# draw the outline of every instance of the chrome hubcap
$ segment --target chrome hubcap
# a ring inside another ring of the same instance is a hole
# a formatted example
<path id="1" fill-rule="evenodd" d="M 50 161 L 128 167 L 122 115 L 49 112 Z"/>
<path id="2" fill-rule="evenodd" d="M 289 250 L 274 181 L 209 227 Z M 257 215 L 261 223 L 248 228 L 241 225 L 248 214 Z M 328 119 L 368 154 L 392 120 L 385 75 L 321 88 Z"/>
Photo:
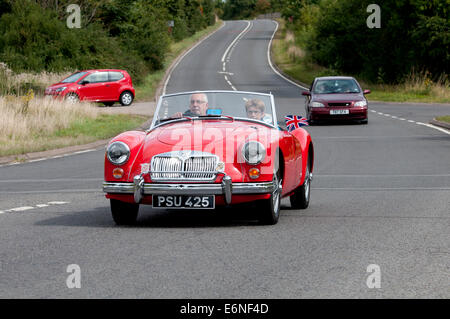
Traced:
<path id="1" fill-rule="evenodd" d="M 124 104 L 128 104 L 131 103 L 132 99 L 131 95 L 129 94 L 125 94 L 122 96 L 122 100 Z"/>
<path id="2" fill-rule="evenodd" d="M 272 196 L 273 205 L 275 214 L 278 215 L 280 210 L 280 200 L 282 188 L 282 179 L 278 180 L 278 177 L 275 173 L 274 175 L 274 179 L 273 181 L 276 188 Z"/>
<path id="3" fill-rule="evenodd" d="M 305 197 L 308 198 L 309 198 L 310 184 L 310 175 L 309 168 L 308 165 L 306 169 L 305 184 Z"/>

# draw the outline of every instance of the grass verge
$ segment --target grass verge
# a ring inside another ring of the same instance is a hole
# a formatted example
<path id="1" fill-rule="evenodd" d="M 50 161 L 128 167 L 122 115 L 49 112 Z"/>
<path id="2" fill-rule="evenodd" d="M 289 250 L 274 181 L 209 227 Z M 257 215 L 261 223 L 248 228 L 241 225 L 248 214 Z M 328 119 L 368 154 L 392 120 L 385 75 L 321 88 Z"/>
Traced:
<path id="1" fill-rule="evenodd" d="M 94 119 L 81 118 L 73 122 L 66 128 L 56 130 L 50 135 L 33 134 L 24 139 L 12 139 L 0 144 L 0 153 L 2 156 L 19 155 L 31 152 L 36 152 L 66 147 L 70 146 L 86 144 L 101 139 L 106 139 L 116 135 L 124 131 L 131 130 L 137 127 L 147 120 L 147 117 L 135 115 L 109 115 L 103 114 Z"/>
<path id="2" fill-rule="evenodd" d="M 414 73 L 402 83 L 397 85 L 377 84 L 368 82 L 358 79 L 363 89 L 370 89 L 372 93 L 366 97 L 372 101 L 401 102 L 443 103 L 450 103 L 450 82 L 448 77 L 442 77 L 437 83 L 430 80 L 426 72 Z M 272 55 L 274 63 L 285 73 L 309 87 L 315 77 L 333 75 L 342 75 L 335 71 L 313 63 L 307 52 L 296 44 L 295 37 L 291 31 L 287 30 L 283 19 L 277 19 L 279 27 L 273 41 L 272 50 Z"/>
<path id="3" fill-rule="evenodd" d="M 123 131 L 132 129 L 137 127 L 147 120 L 146 116 L 124 115 L 113 115 L 101 114 L 99 109 L 92 103 L 77 103 L 73 104 L 67 101 L 38 97 L 29 94 L 21 97 L 12 96 L 0 97 L 0 157 L 47 150 L 68 146 L 83 144 L 111 137 Z"/>
<path id="4" fill-rule="evenodd" d="M 444 116 L 436 117 L 436 120 L 442 122 L 449 124 L 450 124 L 450 115 L 448 115 Z"/>
<path id="5" fill-rule="evenodd" d="M 143 82 L 143 83 L 135 86 L 136 94 L 136 101 L 148 101 L 153 100 L 157 88 L 161 81 L 164 77 L 165 73 L 173 61 L 186 49 L 193 45 L 197 41 L 204 36 L 214 31 L 220 27 L 223 23 L 223 21 L 217 21 L 214 25 L 210 26 L 205 29 L 195 33 L 194 35 L 179 42 L 171 43 L 169 51 L 166 56 L 163 69 L 152 73 L 147 76 Z"/>

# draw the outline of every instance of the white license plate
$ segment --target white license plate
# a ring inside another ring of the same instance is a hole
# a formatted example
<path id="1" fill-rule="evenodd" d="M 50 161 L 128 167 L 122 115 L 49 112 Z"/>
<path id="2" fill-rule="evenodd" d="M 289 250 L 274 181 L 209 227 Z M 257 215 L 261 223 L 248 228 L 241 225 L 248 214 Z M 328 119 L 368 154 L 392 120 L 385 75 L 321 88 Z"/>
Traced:
<path id="1" fill-rule="evenodd" d="M 347 109 L 340 109 L 336 110 L 330 110 L 330 114 L 332 115 L 336 115 L 349 114 L 349 110 Z"/>
<path id="2" fill-rule="evenodd" d="M 213 195 L 202 196 L 186 195 L 153 195 L 152 200 L 152 206 L 155 208 L 176 208 L 199 209 L 215 209 L 215 196 Z"/>

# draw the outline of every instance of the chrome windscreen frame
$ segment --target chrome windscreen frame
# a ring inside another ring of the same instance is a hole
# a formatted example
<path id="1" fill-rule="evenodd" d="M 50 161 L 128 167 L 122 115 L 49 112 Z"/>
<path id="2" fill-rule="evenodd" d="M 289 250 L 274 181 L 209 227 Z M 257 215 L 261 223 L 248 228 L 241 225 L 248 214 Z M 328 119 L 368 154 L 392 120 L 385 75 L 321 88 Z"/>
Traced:
<path id="1" fill-rule="evenodd" d="M 162 103 L 162 99 L 166 97 L 176 96 L 181 95 L 187 95 L 199 93 L 211 94 L 212 93 L 225 93 L 244 94 L 259 95 L 269 97 L 272 105 L 272 114 L 273 124 L 269 124 L 264 122 L 250 119 L 246 118 L 237 117 L 233 117 L 234 119 L 247 121 L 249 120 L 256 123 L 264 124 L 269 127 L 277 129 L 278 123 L 275 104 L 274 97 L 271 93 L 265 93 L 246 91 L 240 91 L 218 90 L 207 90 L 203 91 L 194 91 L 182 92 L 170 94 L 161 95 L 158 100 L 157 106 L 149 129 L 146 131 L 148 132 L 159 126 L 179 121 L 187 121 L 187 118 L 179 118 L 168 121 L 162 123 L 156 124 L 158 114 Z"/>

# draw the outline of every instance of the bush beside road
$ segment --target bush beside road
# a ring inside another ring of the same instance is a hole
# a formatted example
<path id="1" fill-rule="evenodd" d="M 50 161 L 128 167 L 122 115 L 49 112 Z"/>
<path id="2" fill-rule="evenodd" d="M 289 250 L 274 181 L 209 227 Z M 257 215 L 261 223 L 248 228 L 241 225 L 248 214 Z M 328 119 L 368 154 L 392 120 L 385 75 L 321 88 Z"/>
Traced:
<path id="1" fill-rule="evenodd" d="M 442 78 L 437 82 L 433 82 L 429 79 L 427 71 L 420 73 L 414 73 L 409 76 L 405 82 L 397 85 L 368 83 L 359 79 L 358 80 L 364 89 L 370 89 L 372 93 L 366 97 L 372 101 L 397 102 L 414 102 L 437 103 L 450 103 L 450 85 L 447 78 Z M 282 19 L 277 19 L 279 26 L 273 41 L 272 52 L 273 61 L 277 65 L 278 69 L 299 82 L 308 87 L 315 77 L 333 75 L 340 75 L 337 71 L 323 67 L 313 62 L 309 56 L 307 51 L 298 45 L 294 33 L 286 29 L 286 22 Z"/>

